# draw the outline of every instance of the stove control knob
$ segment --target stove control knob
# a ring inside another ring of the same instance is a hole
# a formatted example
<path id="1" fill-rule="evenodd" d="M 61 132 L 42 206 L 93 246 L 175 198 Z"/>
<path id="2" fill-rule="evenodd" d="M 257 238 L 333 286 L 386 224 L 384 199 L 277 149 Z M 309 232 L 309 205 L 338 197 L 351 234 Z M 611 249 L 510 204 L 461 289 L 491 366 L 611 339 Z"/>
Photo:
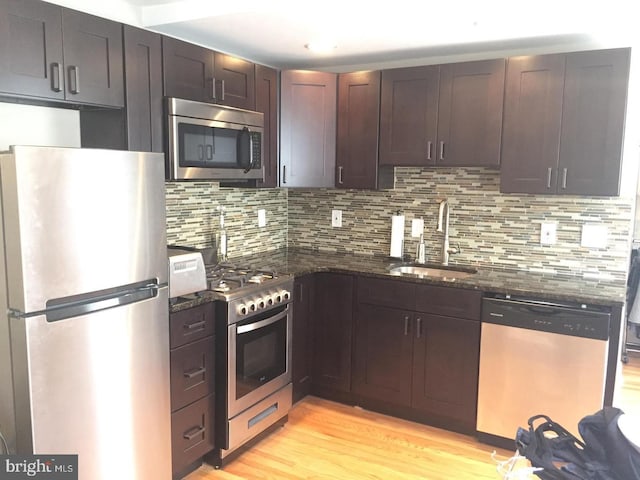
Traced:
<path id="1" fill-rule="evenodd" d="M 256 304 L 253 302 L 249 302 L 247 305 L 249 311 L 251 312 L 255 312 L 257 308 L 256 309 Z"/>
<path id="2" fill-rule="evenodd" d="M 275 303 L 274 300 L 273 296 L 270 296 L 266 297 L 266 304 L 267 306 L 271 306 Z"/>
<path id="3" fill-rule="evenodd" d="M 280 303 L 282 301 L 282 297 L 281 292 L 278 293 L 273 296 L 273 298 L 275 303 Z"/>
<path id="4" fill-rule="evenodd" d="M 248 309 L 246 305 L 242 304 L 238 306 L 238 313 L 241 315 L 245 315 L 248 313 Z"/>
<path id="5" fill-rule="evenodd" d="M 259 298 L 261 299 L 258 299 L 257 305 L 259 309 L 264 309 L 266 305 L 266 300 L 263 298 Z"/>
<path id="6" fill-rule="evenodd" d="M 289 300 L 290 296 L 290 292 L 286 290 L 282 290 L 280 293 L 280 294 L 282 297 L 283 301 L 285 301 Z"/>

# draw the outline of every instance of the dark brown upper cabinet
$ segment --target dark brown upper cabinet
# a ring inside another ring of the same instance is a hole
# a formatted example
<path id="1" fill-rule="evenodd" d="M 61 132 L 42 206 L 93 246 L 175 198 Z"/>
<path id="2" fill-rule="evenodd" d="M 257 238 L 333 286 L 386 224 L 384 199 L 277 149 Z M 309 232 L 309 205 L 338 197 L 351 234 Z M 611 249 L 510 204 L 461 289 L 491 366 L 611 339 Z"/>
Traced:
<path id="1" fill-rule="evenodd" d="M 162 36 L 164 92 L 165 96 L 204 102 L 215 102 L 217 97 L 214 81 L 214 59 L 215 55 L 213 51 L 203 47 L 169 37 Z"/>
<path id="2" fill-rule="evenodd" d="M 163 152 L 163 143 L 162 130 L 163 126 L 162 85 L 158 80 L 162 75 L 162 61 L 161 38 L 160 34 L 124 25 L 125 92 L 126 98 L 126 133 L 128 149 L 134 151 Z"/>
<path id="3" fill-rule="evenodd" d="M 334 187 L 336 148 L 336 99 L 337 81 L 336 74 L 326 72 L 290 70 L 281 73 L 281 132 L 280 155 L 280 186 L 285 187 Z"/>
<path id="4" fill-rule="evenodd" d="M 336 173 L 335 184 L 337 188 L 371 189 L 382 188 L 389 188 L 393 186 L 393 172 L 390 168 L 378 169 L 378 146 L 380 87 L 381 72 L 377 71 L 367 71 L 340 74 L 338 78 L 338 103 L 337 136 Z"/>
<path id="5" fill-rule="evenodd" d="M 507 67 L 501 176 L 501 193 L 538 193 L 608 196 L 619 195 L 623 133 L 628 82 L 630 49 L 614 49 L 563 54 L 510 58 Z"/>
<path id="6" fill-rule="evenodd" d="M 124 92 L 122 42 L 122 24 L 83 13 L 32 0 L 0 0 L 0 91 L 9 94 L 52 100 L 64 100 L 75 103 L 124 107 Z"/>
<path id="7" fill-rule="evenodd" d="M 439 66 L 426 66 L 386 70 L 382 71 L 379 161 L 380 165 L 405 166 L 422 166 L 432 164 L 435 157 L 434 148 L 437 132 L 439 78 Z"/>
<path id="8" fill-rule="evenodd" d="M 255 64 L 242 59 L 219 53 L 215 53 L 215 68 L 214 66 L 216 89 L 217 87 L 216 98 L 217 102 L 229 106 L 251 110 L 256 110 L 255 87 Z"/>
<path id="9" fill-rule="evenodd" d="M 505 67 L 504 59 L 443 65 L 406 68 L 383 71 L 382 78 L 380 125 L 380 165 L 402 166 L 498 166 L 500 161 L 500 148 Z"/>
<path id="10" fill-rule="evenodd" d="M 164 91 L 166 96 L 211 103 L 218 103 L 239 108 L 255 110 L 255 65 L 247 61 L 219 53 L 201 46 L 168 37 L 162 37 L 164 80 Z"/>
<path id="11" fill-rule="evenodd" d="M 264 175 L 264 181 L 257 184 L 261 187 L 277 187 L 278 183 L 278 152 L 277 148 L 278 134 L 278 102 L 277 94 L 278 90 L 277 71 L 268 67 L 260 65 L 256 65 L 255 74 L 256 72 L 255 91 L 256 111 L 264 113 L 263 157 Z"/>

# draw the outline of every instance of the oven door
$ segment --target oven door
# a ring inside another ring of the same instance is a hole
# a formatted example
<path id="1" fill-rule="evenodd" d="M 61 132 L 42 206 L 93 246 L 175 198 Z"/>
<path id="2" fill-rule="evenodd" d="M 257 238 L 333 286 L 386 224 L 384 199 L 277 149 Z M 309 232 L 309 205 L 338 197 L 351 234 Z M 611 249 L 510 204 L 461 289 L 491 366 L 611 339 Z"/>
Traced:
<path id="1" fill-rule="evenodd" d="M 254 316 L 244 321 L 228 326 L 229 357 L 228 384 L 228 416 L 230 419 L 284 386 L 291 381 L 290 357 L 291 353 L 291 332 L 292 324 L 290 304 L 285 307 Z"/>
<path id="2" fill-rule="evenodd" d="M 173 115 L 170 119 L 169 149 L 172 179 L 220 179 L 224 180 L 239 179 L 262 179 L 261 151 L 262 147 L 262 129 L 258 127 L 251 127 L 222 121 L 198 119 Z"/>

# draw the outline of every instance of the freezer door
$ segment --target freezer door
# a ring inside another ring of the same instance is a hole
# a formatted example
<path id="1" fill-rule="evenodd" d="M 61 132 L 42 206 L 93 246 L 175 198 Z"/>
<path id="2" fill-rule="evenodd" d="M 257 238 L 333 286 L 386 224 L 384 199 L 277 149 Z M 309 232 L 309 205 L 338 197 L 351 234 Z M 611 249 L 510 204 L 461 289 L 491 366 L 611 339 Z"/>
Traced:
<path id="1" fill-rule="evenodd" d="M 72 318 L 49 321 L 43 316 L 11 319 L 12 346 L 17 424 L 17 452 L 44 454 L 78 454 L 80 480 L 126 480 L 171 479 L 171 473 L 168 302 L 167 287 L 162 287 L 155 298 Z"/>
<path id="2" fill-rule="evenodd" d="M 164 184 L 164 157 L 160 154 L 104 150 L 15 146 L 12 154 L 0 154 L 0 173 L 2 185 L 2 204 L 5 233 L 4 253 L 6 261 L 10 308 L 26 313 L 43 311 L 47 301 L 134 283 L 154 278 L 161 284 L 167 281 L 166 235 Z"/>

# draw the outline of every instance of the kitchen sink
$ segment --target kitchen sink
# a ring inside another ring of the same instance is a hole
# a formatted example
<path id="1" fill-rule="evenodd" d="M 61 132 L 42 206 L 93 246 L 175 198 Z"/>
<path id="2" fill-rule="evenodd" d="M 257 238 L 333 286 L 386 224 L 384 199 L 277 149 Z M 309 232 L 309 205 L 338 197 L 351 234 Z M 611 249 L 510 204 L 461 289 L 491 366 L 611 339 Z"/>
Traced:
<path id="1" fill-rule="evenodd" d="M 432 277 L 452 281 L 458 279 L 462 279 L 474 275 L 477 271 L 471 268 L 455 267 L 431 265 L 413 264 L 405 264 L 401 265 L 391 266 L 389 270 L 392 275 L 414 275 L 420 277 Z"/>

